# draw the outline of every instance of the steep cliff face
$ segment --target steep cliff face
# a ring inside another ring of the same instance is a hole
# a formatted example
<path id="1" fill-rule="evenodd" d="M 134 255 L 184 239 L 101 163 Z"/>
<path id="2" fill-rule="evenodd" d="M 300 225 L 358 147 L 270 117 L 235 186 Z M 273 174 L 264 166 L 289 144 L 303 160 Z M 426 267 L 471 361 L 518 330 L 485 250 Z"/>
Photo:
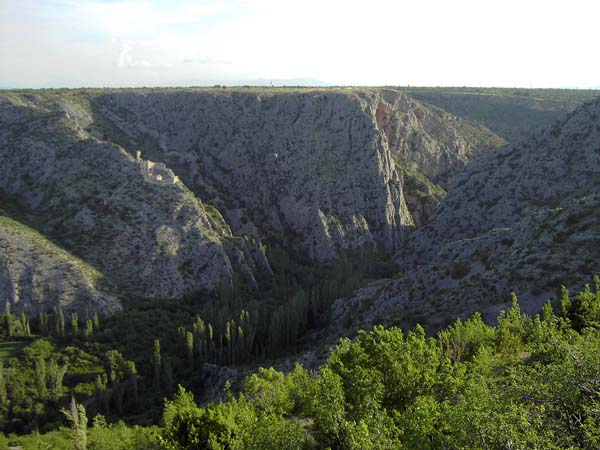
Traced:
<path id="1" fill-rule="evenodd" d="M 12 311 L 24 310 L 31 315 L 44 310 L 48 310 L 55 306 L 60 306 L 67 311 L 83 311 L 107 313 L 115 312 L 121 308 L 120 301 L 114 296 L 108 293 L 110 288 L 104 284 L 102 274 L 81 260 L 73 256 L 27 226 L 0 214 L 0 298 L 10 303 Z"/>
<path id="2" fill-rule="evenodd" d="M 100 271 L 119 292 L 149 298 L 179 297 L 200 289 L 214 290 L 237 274 L 250 285 L 256 286 L 256 274 L 270 274 L 269 264 L 257 243 L 266 239 L 280 242 L 321 261 L 335 259 L 342 251 L 368 247 L 393 253 L 411 229 L 427 222 L 443 196 L 453 173 L 475 155 L 499 143 L 495 135 L 392 90 L 205 90 L 142 90 L 6 92 L 0 96 L 0 189 L 13 194 L 28 213 L 27 223 Z"/>
<path id="3" fill-rule="evenodd" d="M 33 96 L 6 100 L 2 106 L 2 127 L 0 137 L 0 188 L 15 195 L 32 217 L 38 229 L 99 270 L 121 291 L 142 297 L 157 298 L 178 297 L 199 289 L 216 289 L 221 282 L 229 282 L 235 269 L 252 281 L 254 265 L 246 240 L 232 237 L 227 229 L 207 213 L 203 205 L 183 184 L 163 185 L 146 182 L 140 168 L 140 164 L 119 146 L 97 140 L 86 132 L 92 120 L 90 113 L 78 103 L 62 98 L 40 98 Z"/>
<path id="4" fill-rule="evenodd" d="M 378 95 L 371 98 L 376 105 L 376 127 L 385 134 L 390 149 L 396 161 L 405 166 L 420 173 L 436 184 L 446 189 L 455 172 L 474 157 L 487 151 L 505 144 L 503 140 L 485 128 L 462 120 L 431 105 L 427 105 L 397 91 L 384 90 Z"/>
<path id="5" fill-rule="evenodd" d="M 222 211 L 235 233 L 291 240 L 317 260 L 333 259 L 341 249 L 352 249 L 367 245 L 390 251 L 395 248 L 407 230 L 415 226 L 415 218 L 406 203 L 408 194 L 403 187 L 403 178 L 394 165 L 399 161 L 443 184 L 474 154 L 487 148 L 491 139 L 471 142 L 461 137 L 453 123 L 465 123 L 440 111 L 423 105 L 396 91 L 306 91 L 280 94 L 248 92 L 215 92 L 119 93 L 99 96 L 93 102 L 95 110 L 102 118 L 104 134 L 130 148 L 139 147 L 152 158 L 165 162 L 177 172 L 192 190 Z M 418 211 L 417 224 L 425 222 L 431 208 Z"/>
<path id="6" fill-rule="evenodd" d="M 561 282 L 573 289 L 579 289 L 600 271 L 600 229 L 598 225 L 600 208 L 600 99 L 581 106 L 560 122 L 522 143 L 492 151 L 475 160 L 455 176 L 453 185 L 430 224 L 415 232 L 398 255 L 399 266 L 405 274 L 394 279 L 376 283 L 356 293 L 352 298 L 338 301 L 333 309 L 334 323 L 346 323 L 353 329 L 381 322 L 386 323 L 419 321 L 431 324 L 442 318 L 482 310 L 495 318 L 499 306 L 510 300 L 511 289 L 518 293 L 523 309 L 533 313 L 549 298 L 559 295 Z M 354 319 L 354 311 L 362 311 L 361 316 Z"/>
<path id="7" fill-rule="evenodd" d="M 219 209 L 231 225 L 234 234 L 251 234 L 258 238 L 271 237 L 293 241 L 313 258 L 325 260 L 334 258 L 339 250 L 371 245 L 390 250 L 394 249 L 404 230 L 413 224 L 403 199 L 402 188 L 390 154 L 375 127 L 367 103 L 357 97 L 336 93 L 278 95 L 233 93 L 209 93 L 180 92 L 167 93 L 112 95 L 99 97 L 94 105 L 129 139 L 128 145 L 141 147 L 142 153 L 167 163 L 200 196 Z"/>

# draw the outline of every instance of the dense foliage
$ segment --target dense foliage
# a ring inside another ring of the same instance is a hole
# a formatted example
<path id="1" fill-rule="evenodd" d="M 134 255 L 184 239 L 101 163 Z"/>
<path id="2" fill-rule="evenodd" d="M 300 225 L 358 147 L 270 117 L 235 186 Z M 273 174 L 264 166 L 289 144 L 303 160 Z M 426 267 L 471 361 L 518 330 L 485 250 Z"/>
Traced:
<path id="1" fill-rule="evenodd" d="M 222 287 L 215 296 L 199 293 L 181 301 L 153 301 L 128 299 L 122 312 L 101 319 L 97 314 L 71 313 L 58 308 L 29 318 L 22 312 L 12 313 L 9 302 L 0 317 L 0 390 L 6 385 L 6 395 L 0 394 L 0 432 L 19 434 L 56 429 L 65 420 L 59 409 L 68 407 L 72 395 L 85 406 L 90 415 L 103 414 L 109 422 L 124 419 L 129 423 L 150 424 L 159 422 L 163 406 L 163 398 L 172 396 L 179 383 L 206 398 L 214 397 L 212 387 L 222 385 L 216 368 L 225 365 L 268 363 L 272 358 L 299 350 L 303 335 L 323 325 L 324 313 L 335 299 L 347 295 L 370 280 L 389 274 L 390 264 L 380 261 L 377 256 L 365 251 L 341 259 L 334 264 L 303 264 L 273 244 L 267 251 L 274 270 L 274 277 L 264 282 L 259 292 L 246 290 L 243 283 Z"/>
<path id="2" fill-rule="evenodd" d="M 171 400 L 165 400 L 160 427 L 128 427 L 122 423 L 108 424 L 104 416 L 97 415 L 87 429 L 86 408 L 72 399 L 70 408 L 63 409 L 65 427 L 57 432 L 9 438 L 10 443 L 30 448 L 146 449 L 302 449 L 319 448 L 342 449 L 473 449 L 546 449 L 575 448 L 594 449 L 600 447 L 600 282 L 597 278 L 595 289 L 588 287 L 572 298 L 565 290 L 556 309 L 549 302 L 540 314 L 532 318 L 522 313 L 515 296 L 511 308 L 500 313 L 496 326 L 485 325 L 479 313 L 465 321 L 459 320 L 433 337 L 428 337 L 420 326 L 407 333 L 398 328 L 376 327 L 369 332 L 361 331 L 355 340 L 342 339 L 332 351 L 328 362 L 315 374 L 298 366 L 287 375 L 272 368 L 259 370 L 248 378 L 239 394 L 234 395 L 227 388 L 224 400 L 201 407 L 197 405 L 191 392 L 180 386 Z M 0 377 L 0 398 L 4 409 L 12 402 L 6 379 Z"/>

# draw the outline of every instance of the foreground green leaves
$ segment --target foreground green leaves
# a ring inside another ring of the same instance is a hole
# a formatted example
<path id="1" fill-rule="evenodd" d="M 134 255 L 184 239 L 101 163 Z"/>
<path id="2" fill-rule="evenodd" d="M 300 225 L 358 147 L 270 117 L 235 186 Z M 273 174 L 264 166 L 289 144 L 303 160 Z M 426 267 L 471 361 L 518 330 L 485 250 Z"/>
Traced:
<path id="1" fill-rule="evenodd" d="M 196 404 L 193 394 L 180 387 L 172 400 L 166 400 L 160 428 L 129 428 L 122 424 L 108 425 L 100 415 L 88 430 L 88 448 L 200 450 L 338 449 L 342 450 L 415 449 L 594 449 L 600 448 L 600 330 L 597 325 L 597 313 L 600 303 L 600 289 L 586 289 L 571 300 L 565 291 L 557 314 L 549 303 L 541 314 L 532 318 L 522 314 L 515 296 L 512 308 L 501 313 L 496 327 L 486 325 L 478 314 L 465 321 L 458 320 L 435 337 L 427 337 L 422 327 L 406 333 L 397 328 L 374 327 L 370 332 L 361 331 L 355 340 L 342 339 L 332 351 L 328 362 L 315 374 L 298 366 L 286 375 L 274 369 L 261 369 L 247 379 L 241 392 L 237 396 L 227 391 L 223 400 L 201 407 Z M 73 448 L 57 443 L 58 435 L 67 440 L 72 433 L 54 434 L 12 439 L 25 448 L 44 448 L 39 442 L 53 442 L 53 448 Z"/>

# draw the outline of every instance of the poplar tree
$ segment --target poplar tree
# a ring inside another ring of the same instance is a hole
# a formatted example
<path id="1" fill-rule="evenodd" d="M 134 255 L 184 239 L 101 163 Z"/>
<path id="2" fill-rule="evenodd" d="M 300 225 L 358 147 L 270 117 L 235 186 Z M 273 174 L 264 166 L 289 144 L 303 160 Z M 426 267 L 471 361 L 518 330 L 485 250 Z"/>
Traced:
<path id="1" fill-rule="evenodd" d="M 205 335 L 206 331 L 206 327 L 204 322 L 200 316 L 196 316 L 196 319 L 193 325 L 194 341 L 194 345 L 198 361 L 203 359 L 206 351 L 205 346 L 207 344 Z"/>
<path id="2" fill-rule="evenodd" d="M 62 394 L 63 380 L 65 374 L 68 368 L 68 364 L 66 363 L 63 365 L 61 367 L 53 356 L 49 361 L 46 368 L 47 376 L 48 383 L 50 391 L 50 398 L 54 400 L 58 400 Z"/>
<path id="3" fill-rule="evenodd" d="M 4 371 L 4 363 L 1 359 L 0 362 L 0 407 L 5 407 L 8 403 L 8 399 L 6 385 L 6 379 Z"/>
<path id="4" fill-rule="evenodd" d="M 27 318 L 24 311 L 22 311 L 20 317 L 20 323 L 22 331 L 22 335 L 27 336 L 29 335 L 28 330 L 29 327 Z"/>
<path id="5" fill-rule="evenodd" d="M 38 315 L 39 329 L 39 331 L 38 329 L 40 335 L 45 336 L 49 333 L 48 326 L 48 316 L 45 312 L 40 312 Z"/>
<path id="6" fill-rule="evenodd" d="M 191 367 L 193 367 L 194 359 L 194 336 L 192 332 L 188 331 L 187 330 L 185 335 L 186 339 L 186 350 L 188 362 L 189 363 Z"/>
<path id="7" fill-rule="evenodd" d="M 92 320 L 88 319 L 86 320 L 85 337 L 90 338 L 93 334 L 93 324 Z"/>
<path id="8" fill-rule="evenodd" d="M 110 405 L 109 400 L 107 393 L 107 385 L 108 381 L 105 373 L 98 375 L 96 379 L 95 388 L 96 406 L 98 410 L 103 409 L 104 413 L 108 414 Z"/>
<path id="9" fill-rule="evenodd" d="M 12 318 L 11 310 L 9 301 L 6 301 L 5 308 L 5 318 L 7 326 L 8 337 L 12 337 L 14 333 L 13 323 Z"/>
<path id="10" fill-rule="evenodd" d="M 47 394 L 47 379 L 46 362 L 43 357 L 38 357 L 35 362 L 35 379 L 36 385 L 38 392 L 39 398 L 45 398 Z"/>
<path id="11" fill-rule="evenodd" d="M 138 382 L 138 376 L 136 367 L 134 361 L 126 361 L 127 369 L 127 373 L 128 373 L 131 386 L 132 395 L 132 399 L 135 407 L 137 408 L 139 405 Z"/>
<path id="12" fill-rule="evenodd" d="M 87 446 L 87 418 L 85 408 L 82 404 L 77 403 L 74 397 L 72 397 L 69 409 L 61 409 L 62 412 L 71 424 L 71 438 L 73 442 L 75 450 L 86 450 Z"/>
<path id="13" fill-rule="evenodd" d="M 65 337 L 65 321 L 63 312 L 61 306 L 56 306 L 58 307 L 54 307 L 54 315 L 53 313 L 55 335 L 61 337 Z"/>
<path id="14" fill-rule="evenodd" d="M 100 329 L 100 323 L 98 313 L 94 313 L 92 321 L 93 321 L 93 326 L 95 331 L 98 332 Z"/>
<path id="15" fill-rule="evenodd" d="M 153 342 L 153 369 L 154 377 L 153 379 L 155 388 L 160 391 L 161 383 L 160 377 L 161 373 L 161 357 L 160 340 L 156 338 Z"/>
<path id="16" fill-rule="evenodd" d="M 77 337 L 79 333 L 79 327 L 78 314 L 74 312 L 71 315 L 71 325 L 73 336 L 73 337 Z"/>

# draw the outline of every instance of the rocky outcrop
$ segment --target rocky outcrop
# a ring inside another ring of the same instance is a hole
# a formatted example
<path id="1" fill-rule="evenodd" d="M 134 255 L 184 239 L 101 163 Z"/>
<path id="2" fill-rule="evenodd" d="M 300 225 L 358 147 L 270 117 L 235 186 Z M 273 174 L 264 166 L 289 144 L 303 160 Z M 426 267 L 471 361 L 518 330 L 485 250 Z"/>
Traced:
<path id="1" fill-rule="evenodd" d="M 100 312 L 105 314 L 115 312 L 121 308 L 120 302 L 115 296 L 111 295 L 103 280 L 101 273 L 81 260 L 73 256 L 27 226 L 0 214 L 0 299 L 10 303 L 12 312 L 26 311 L 29 316 L 60 305 L 65 311 Z"/>
<path id="2" fill-rule="evenodd" d="M 582 106 L 561 121 L 537 133 L 526 141 L 489 152 L 476 159 L 463 171 L 457 173 L 452 187 L 437 212 L 434 220 L 427 226 L 415 233 L 412 240 L 398 255 L 398 263 L 405 264 L 427 261 L 445 243 L 459 239 L 473 238 L 494 228 L 508 227 L 530 214 L 540 209 L 561 207 L 565 202 L 597 193 L 600 179 L 600 99 Z"/>
<path id="3" fill-rule="evenodd" d="M 405 199 L 409 210 L 413 218 L 416 227 L 419 228 L 428 223 L 429 219 L 433 216 L 442 201 L 446 195 L 446 191 L 440 186 L 434 183 L 420 172 L 403 164 L 397 164 L 398 171 L 401 175 L 402 183 L 404 187 Z"/>
<path id="4" fill-rule="evenodd" d="M 434 183 L 447 188 L 455 172 L 461 168 L 474 157 L 506 143 L 503 140 L 483 127 L 464 121 L 433 106 L 424 104 L 404 94 L 400 95 L 397 91 L 385 90 L 371 99 L 376 106 L 375 112 L 377 128 L 383 132 L 395 160 L 402 165 L 423 175 Z"/>
<path id="5" fill-rule="evenodd" d="M 532 312 L 550 297 L 557 297 L 561 282 L 574 289 L 578 289 L 600 271 L 600 231 L 597 225 L 600 209 L 600 99 L 582 106 L 560 122 L 520 144 L 501 148 L 481 156 L 456 175 L 452 186 L 433 220 L 425 227 L 415 232 L 397 257 L 403 274 L 396 279 L 376 283 L 356 293 L 351 299 L 338 301 L 333 309 L 334 323 L 346 323 L 351 329 L 381 322 L 387 323 L 419 321 L 431 324 L 442 318 L 482 310 L 494 318 L 500 304 L 509 300 L 512 289 L 521 297 L 523 309 Z M 353 319 L 356 311 L 361 311 L 361 318 Z"/>
<path id="6" fill-rule="evenodd" d="M 467 127 L 466 123 L 434 108 L 423 105 L 396 91 L 317 90 L 282 93 L 225 90 L 221 91 L 146 92 L 109 94 L 96 97 L 92 103 L 97 114 L 103 117 L 101 129 L 105 136 L 129 148 L 140 147 L 149 158 L 168 163 L 195 193 L 218 208 L 228 220 L 234 234 L 248 234 L 260 239 L 269 238 L 293 242 L 312 257 L 321 260 L 333 259 L 341 250 L 370 246 L 389 251 L 395 248 L 415 222 L 396 163 L 401 162 L 441 183 L 447 183 L 453 173 L 475 154 L 492 146 L 492 133 L 480 129 L 479 140 L 462 138 L 456 124 Z M 426 222 L 432 209 L 418 207 L 416 223 Z"/>
<path id="7" fill-rule="evenodd" d="M 23 205 L 36 229 L 101 272 L 117 291 L 146 298 L 180 297 L 198 290 L 215 290 L 221 283 L 230 283 L 236 273 L 251 286 L 257 286 L 256 275 L 271 273 L 261 241 L 273 241 L 322 261 L 335 259 L 342 252 L 367 247 L 387 252 L 395 251 L 411 230 L 428 222 L 454 173 L 475 155 L 497 145 L 497 136 L 393 90 L 349 90 L 343 89 L 282 91 L 274 90 L 143 90 L 134 90 L 46 91 L 4 92 L 0 97 L 0 188 L 12 194 Z"/>
<path id="8" fill-rule="evenodd" d="M 20 104 L 11 99 L 2 105 L 2 127 L 0 135 L 0 188 L 15 195 L 29 213 L 36 218 L 36 228 L 103 273 L 118 290 L 136 296 L 151 298 L 176 298 L 198 290 L 215 290 L 222 282 L 230 283 L 235 270 L 239 272 L 253 284 L 257 253 L 250 250 L 251 244 L 244 239 L 234 238 L 220 222 L 208 214 L 203 204 L 182 184 L 164 185 L 146 182 L 135 159 L 121 147 L 95 138 L 87 132 L 93 119 L 90 111 L 74 101 L 32 95 Z"/>

